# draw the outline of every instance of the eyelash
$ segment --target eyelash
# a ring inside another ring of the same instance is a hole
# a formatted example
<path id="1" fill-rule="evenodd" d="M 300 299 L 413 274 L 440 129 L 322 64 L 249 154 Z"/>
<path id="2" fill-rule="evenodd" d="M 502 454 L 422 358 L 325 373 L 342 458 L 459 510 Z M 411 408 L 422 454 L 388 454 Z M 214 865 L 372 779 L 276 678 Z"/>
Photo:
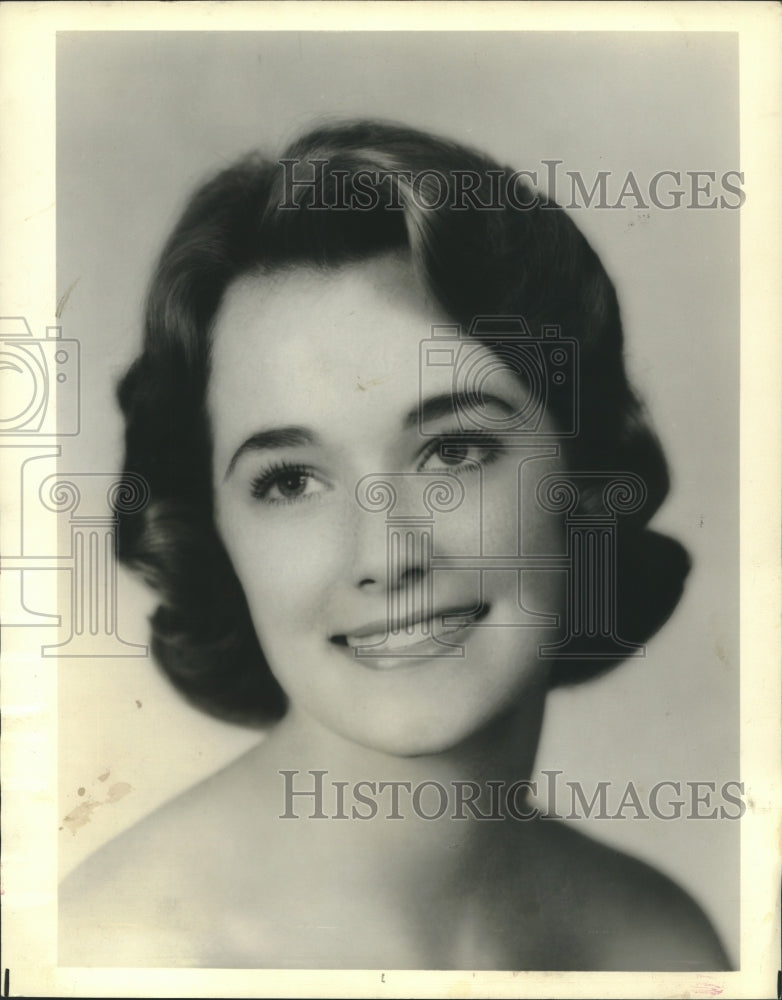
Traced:
<path id="1" fill-rule="evenodd" d="M 429 459 L 448 447 L 470 449 L 480 447 L 484 450 L 480 460 L 464 460 L 451 466 L 445 458 L 441 459 L 447 472 L 458 475 L 468 473 L 490 465 L 500 457 L 504 450 L 500 439 L 490 434 L 478 432 L 468 433 L 457 432 L 441 435 L 430 442 L 422 453 L 418 465 L 419 472 Z M 251 481 L 250 492 L 252 498 L 273 506 L 281 506 L 303 502 L 314 498 L 318 494 L 273 498 L 269 496 L 271 490 L 286 478 L 300 477 L 320 481 L 312 468 L 305 465 L 285 462 L 279 462 L 264 470 Z"/>
<path id="2" fill-rule="evenodd" d="M 457 432 L 444 434 L 433 440 L 423 452 L 419 465 L 419 469 L 434 455 L 438 454 L 445 447 L 470 449 L 480 447 L 484 453 L 479 460 L 465 460 L 457 464 L 449 465 L 446 459 L 442 459 L 447 470 L 454 474 L 468 473 L 491 464 L 501 456 L 504 450 L 501 439 L 488 433 L 482 432 Z"/>
<path id="3" fill-rule="evenodd" d="M 273 498 L 269 497 L 269 492 L 285 478 L 297 476 L 317 479 L 313 470 L 307 466 L 284 462 L 275 464 L 262 472 L 251 481 L 250 488 L 251 497 L 270 505 L 286 505 L 300 502 L 310 498 L 305 496 L 283 497 Z"/>

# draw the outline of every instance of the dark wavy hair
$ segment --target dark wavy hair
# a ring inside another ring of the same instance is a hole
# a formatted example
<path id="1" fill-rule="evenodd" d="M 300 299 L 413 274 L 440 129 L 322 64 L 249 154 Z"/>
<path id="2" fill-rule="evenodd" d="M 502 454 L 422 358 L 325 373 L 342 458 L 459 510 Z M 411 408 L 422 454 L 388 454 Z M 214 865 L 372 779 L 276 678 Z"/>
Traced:
<path id="1" fill-rule="evenodd" d="M 160 598 L 151 620 L 153 654 L 175 686 L 194 703 L 221 717 L 250 723 L 278 718 L 285 712 L 286 698 L 270 671 L 252 625 L 244 594 L 217 532 L 213 516 L 210 427 L 206 407 L 211 331 L 225 289 L 241 275 L 302 265 L 328 269 L 391 251 L 408 251 L 424 282 L 446 313 L 466 330 L 478 315 L 524 316 L 531 330 L 553 322 L 580 344 L 580 433 L 563 444 L 569 470 L 621 470 L 637 474 L 646 486 L 646 500 L 640 510 L 620 520 L 618 633 L 627 641 L 643 643 L 665 622 L 680 598 L 690 561 L 681 545 L 646 528 L 668 490 L 668 474 L 661 448 L 625 375 L 621 321 L 615 290 L 598 257 L 568 215 L 552 201 L 536 194 L 508 169 L 461 145 L 395 124 L 361 121 L 315 128 L 293 143 L 277 161 L 251 154 L 216 175 L 193 194 L 162 251 L 148 291 L 143 350 L 119 384 L 118 398 L 126 421 L 124 474 L 145 479 L 151 495 L 145 508 L 132 514 L 118 511 L 120 560 L 142 574 Z M 606 670 L 612 662 L 589 660 L 556 662 L 551 683 L 573 683 Z M 564 401 L 553 391 L 547 405 L 555 423 Z M 291 185 L 295 164 L 311 184 Z M 375 198 L 367 196 L 367 177 L 375 177 Z M 469 172 L 471 198 L 464 198 L 465 172 Z M 323 209 L 339 202 L 348 208 Z"/>

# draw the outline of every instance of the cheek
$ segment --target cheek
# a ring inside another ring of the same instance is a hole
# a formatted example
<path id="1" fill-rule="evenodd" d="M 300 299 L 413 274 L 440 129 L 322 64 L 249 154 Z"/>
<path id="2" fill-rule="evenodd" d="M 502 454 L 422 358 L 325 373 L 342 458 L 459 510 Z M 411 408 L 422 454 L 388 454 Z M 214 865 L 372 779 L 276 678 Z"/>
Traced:
<path id="1" fill-rule="evenodd" d="M 335 547 L 332 542 L 333 534 L 321 520 L 298 517 L 279 511 L 270 516 L 266 513 L 218 518 L 218 526 L 228 553 L 245 594 L 260 641 L 264 645 L 264 636 L 270 641 L 283 632 L 290 638 L 310 626 L 322 609 L 334 563 Z"/>
<path id="2" fill-rule="evenodd" d="M 518 467 L 504 471 L 497 477 L 487 479 L 484 489 L 484 508 L 482 537 L 483 553 L 487 556 L 526 556 L 561 560 L 566 550 L 566 539 L 562 516 L 543 510 L 536 498 L 536 487 L 543 476 L 560 469 L 550 461 L 524 462 L 523 475 L 520 480 Z M 507 574 L 506 586 L 521 590 L 521 598 L 529 610 L 559 616 L 563 612 L 566 589 L 566 577 L 561 568 L 540 568 Z M 495 574 L 486 574 L 487 580 Z"/>
<path id="3" fill-rule="evenodd" d="M 478 532 L 484 553 L 500 555 L 541 554 L 562 555 L 564 543 L 564 532 L 561 516 L 543 510 L 536 499 L 536 489 L 542 477 L 559 469 L 549 461 L 524 461 L 520 472 L 518 461 L 507 461 L 498 469 L 489 468 L 475 491 L 470 503 L 471 520 L 480 525 Z"/>

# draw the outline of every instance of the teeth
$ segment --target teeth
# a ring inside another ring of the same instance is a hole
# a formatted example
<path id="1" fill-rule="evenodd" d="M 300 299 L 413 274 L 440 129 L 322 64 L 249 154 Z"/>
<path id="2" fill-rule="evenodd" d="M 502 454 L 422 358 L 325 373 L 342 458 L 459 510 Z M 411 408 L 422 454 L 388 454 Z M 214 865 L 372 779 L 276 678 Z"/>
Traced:
<path id="1" fill-rule="evenodd" d="M 358 647 L 383 645 L 384 650 L 402 650 L 415 645 L 454 633 L 464 628 L 464 624 L 452 625 L 444 625 L 441 618 L 416 623 L 410 626 L 406 626 L 398 633 L 375 633 L 361 637 L 347 636 L 346 641 L 348 646 L 353 649 Z"/>

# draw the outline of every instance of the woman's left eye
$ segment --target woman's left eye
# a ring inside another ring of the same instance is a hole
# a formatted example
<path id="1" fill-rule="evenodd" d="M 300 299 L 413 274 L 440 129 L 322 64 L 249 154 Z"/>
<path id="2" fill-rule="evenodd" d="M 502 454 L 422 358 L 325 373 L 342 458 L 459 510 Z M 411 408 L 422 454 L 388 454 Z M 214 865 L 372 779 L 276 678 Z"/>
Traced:
<path id="1" fill-rule="evenodd" d="M 498 458 L 502 451 L 501 442 L 495 437 L 487 435 L 459 435 L 444 435 L 434 440 L 428 447 L 419 466 L 419 471 L 430 471 L 439 468 L 455 472 L 462 472 L 484 467 Z"/>

